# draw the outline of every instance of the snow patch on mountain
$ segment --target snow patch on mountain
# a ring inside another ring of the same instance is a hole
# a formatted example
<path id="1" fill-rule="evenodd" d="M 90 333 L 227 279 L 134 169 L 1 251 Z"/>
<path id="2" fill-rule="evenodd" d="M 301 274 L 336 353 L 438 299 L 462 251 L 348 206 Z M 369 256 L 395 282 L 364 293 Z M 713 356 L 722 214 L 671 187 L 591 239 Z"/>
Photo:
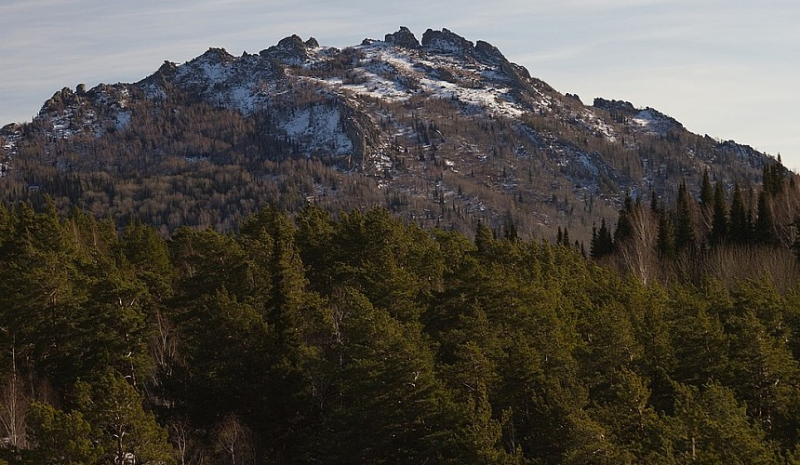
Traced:
<path id="1" fill-rule="evenodd" d="M 67 139 L 74 135 L 84 133 L 83 129 L 90 126 L 94 123 L 94 113 L 90 112 L 79 117 L 77 115 L 77 109 L 73 108 L 67 108 L 63 113 L 51 117 L 50 122 L 52 126 L 51 136 L 60 139 Z"/>
<path id="2" fill-rule="evenodd" d="M 472 62 L 467 67 L 458 57 L 429 55 L 416 50 L 401 48 L 377 41 L 356 48 L 365 56 L 353 70 L 351 79 L 346 81 L 340 77 L 319 78 L 311 77 L 306 78 L 321 83 L 336 91 L 394 102 L 405 101 L 416 95 L 429 95 L 433 98 L 452 100 L 469 107 L 485 111 L 490 114 L 517 117 L 526 111 L 512 95 L 507 77 L 492 66 Z"/>
<path id="3" fill-rule="evenodd" d="M 591 173 L 593 177 L 598 176 L 600 171 L 598 167 L 592 162 L 587 154 L 581 153 L 578 157 L 579 162 Z"/>
<path id="4" fill-rule="evenodd" d="M 10 167 L 10 161 L 16 154 L 16 144 L 19 137 L 19 132 L 17 129 L 16 125 L 11 124 L 3 128 L 3 130 L 0 134 L 0 141 L 2 141 L 2 151 L 0 157 L 0 178 L 5 177 Z"/>
<path id="5" fill-rule="evenodd" d="M 266 107 L 277 88 L 281 72 L 268 58 L 246 54 L 240 57 L 233 57 L 222 49 L 211 49 L 203 55 L 179 66 L 166 64 L 158 71 L 165 80 L 193 96 L 201 98 L 212 105 L 237 111 L 247 117 L 260 109 Z M 140 88 L 152 99 L 166 97 L 162 82 L 151 77 L 139 83 Z"/>
<path id="6" fill-rule="evenodd" d="M 122 130 L 128 127 L 131 121 L 132 115 L 132 111 L 120 111 L 116 116 L 115 122 L 115 126 L 116 130 Z"/>
<path id="7" fill-rule="evenodd" d="M 319 153 L 324 153 L 336 155 L 346 155 L 353 152 L 353 144 L 343 130 L 342 115 L 338 108 L 327 105 L 315 105 L 295 111 L 293 115 L 279 122 L 278 126 L 290 137 L 301 143 L 307 150 L 308 154 Z"/>
<path id="8" fill-rule="evenodd" d="M 579 118 L 583 121 L 587 128 L 593 131 L 594 133 L 603 137 L 610 142 L 615 142 L 616 140 L 615 132 L 613 128 L 600 118 L 589 110 L 584 110 Z"/>
<path id="9" fill-rule="evenodd" d="M 671 118 L 666 117 L 658 112 L 649 108 L 640 111 L 630 120 L 643 129 L 647 132 L 657 134 L 664 134 L 669 131 L 673 124 Z"/>

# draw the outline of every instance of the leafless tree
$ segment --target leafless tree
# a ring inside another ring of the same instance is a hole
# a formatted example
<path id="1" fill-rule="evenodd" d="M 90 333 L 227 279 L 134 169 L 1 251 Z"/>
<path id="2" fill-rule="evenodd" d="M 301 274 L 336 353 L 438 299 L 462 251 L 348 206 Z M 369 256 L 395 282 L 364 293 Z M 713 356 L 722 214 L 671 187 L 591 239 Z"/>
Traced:
<path id="1" fill-rule="evenodd" d="M 25 434 L 28 400 L 25 394 L 23 379 L 19 374 L 17 366 L 16 339 L 12 333 L 11 356 L 11 370 L 0 391 L 0 427 L 2 427 L 2 441 L 6 444 L 16 448 L 22 449 L 26 447 L 26 438 Z"/>
<path id="2" fill-rule="evenodd" d="M 632 229 L 632 235 L 620 245 L 620 255 L 624 269 L 634 274 L 646 286 L 656 274 L 658 261 L 656 250 L 656 244 L 658 232 L 658 223 L 649 210 L 640 205 L 636 207 L 630 215 L 630 221 Z"/>
<path id="3" fill-rule="evenodd" d="M 170 424 L 170 435 L 171 441 L 178 455 L 179 465 L 187 465 L 187 453 L 190 433 L 188 425 L 184 422 Z"/>
<path id="4" fill-rule="evenodd" d="M 214 429 L 213 435 L 214 441 L 214 446 L 217 451 L 223 453 L 228 458 L 231 465 L 246 464 L 254 463 L 254 453 L 252 445 L 252 437 L 251 433 L 247 427 L 243 425 L 235 414 L 230 414 Z"/>
<path id="5" fill-rule="evenodd" d="M 154 331 L 150 342 L 151 350 L 157 369 L 161 372 L 167 375 L 171 375 L 174 365 L 178 358 L 178 341 L 176 329 L 173 323 L 159 311 L 155 311 Z"/>
<path id="6" fill-rule="evenodd" d="M 728 287 L 732 288 L 739 282 L 746 279 L 755 279 L 765 276 L 769 276 L 777 288 L 782 291 L 787 291 L 795 286 L 800 275 L 800 267 L 795 256 L 779 248 L 744 246 L 727 246 L 713 249 L 706 254 L 703 265 L 710 275 L 718 279 Z"/>

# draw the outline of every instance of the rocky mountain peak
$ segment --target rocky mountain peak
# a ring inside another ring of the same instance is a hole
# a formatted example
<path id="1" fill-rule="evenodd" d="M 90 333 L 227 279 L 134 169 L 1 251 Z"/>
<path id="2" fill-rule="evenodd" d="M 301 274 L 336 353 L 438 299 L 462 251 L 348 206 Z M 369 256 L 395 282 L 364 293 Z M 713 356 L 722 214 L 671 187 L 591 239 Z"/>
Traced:
<path id="1" fill-rule="evenodd" d="M 498 66 L 510 77 L 514 78 L 518 71 L 524 77 L 530 77 L 525 69 L 519 66 L 513 65 L 509 62 L 499 49 L 486 41 L 478 40 L 475 44 L 461 36 L 443 27 L 442 31 L 427 30 L 423 36 L 422 46 L 425 50 L 433 53 L 454 55 L 463 58 L 472 58 L 487 65 Z"/>
<path id="2" fill-rule="evenodd" d="M 628 112 L 632 113 L 636 111 L 635 107 L 630 102 L 619 100 L 607 100 L 599 97 L 594 99 L 593 106 L 597 108 L 611 112 Z"/>
<path id="3" fill-rule="evenodd" d="M 683 125 L 676 120 L 652 108 L 637 109 L 632 103 L 620 100 L 608 100 L 601 98 L 594 98 L 593 107 L 609 112 L 610 116 L 617 122 L 626 122 L 631 124 L 630 127 L 641 132 L 664 135 L 674 129 L 683 129 Z"/>
<path id="4" fill-rule="evenodd" d="M 170 77 L 174 76 L 178 69 L 177 64 L 169 61 L 165 61 L 159 68 L 156 73 L 161 75 L 165 77 Z"/>
<path id="5" fill-rule="evenodd" d="M 462 56 L 468 56 L 472 54 L 474 49 L 474 44 L 470 41 L 452 32 L 445 28 L 440 31 L 429 29 L 423 34 L 422 45 L 427 51 L 438 53 L 451 54 Z"/>
<path id="6" fill-rule="evenodd" d="M 212 60 L 224 63 L 233 60 L 235 57 L 229 53 L 224 48 L 220 48 L 210 47 L 205 53 L 201 55 L 198 59 Z"/>
<path id="7" fill-rule="evenodd" d="M 400 47 L 412 49 L 416 49 L 420 47 L 420 43 L 412 32 L 407 27 L 401 26 L 397 32 L 385 35 L 385 42 Z"/>
<path id="8" fill-rule="evenodd" d="M 282 63 L 287 64 L 299 64 L 305 62 L 308 58 L 308 51 L 309 45 L 296 35 L 293 35 L 280 40 L 277 45 L 268 48 L 258 53 L 262 56 L 273 58 Z M 316 39 L 311 38 L 308 42 L 317 46 Z"/>
<path id="9" fill-rule="evenodd" d="M 497 64 L 503 63 L 507 61 L 505 57 L 498 48 L 487 42 L 478 39 L 475 46 L 475 53 L 481 61 L 490 62 Z"/>

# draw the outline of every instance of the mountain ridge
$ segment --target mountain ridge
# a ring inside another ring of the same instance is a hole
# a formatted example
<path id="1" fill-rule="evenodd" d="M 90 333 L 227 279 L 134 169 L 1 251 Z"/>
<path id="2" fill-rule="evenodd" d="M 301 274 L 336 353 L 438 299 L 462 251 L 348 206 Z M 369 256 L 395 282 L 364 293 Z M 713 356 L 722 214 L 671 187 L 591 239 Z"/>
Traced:
<path id="1" fill-rule="evenodd" d="M 30 198 L 31 185 L 57 198 L 60 205 L 73 204 L 96 211 L 99 203 L 50 184 L 52 179 L 77 177 L 82 190 L 98 165 L 119 166 L 126 157 L 110 154 L 94 161 L 85 146 L 103 144 L 126 147 L 135 163 L 140 156 L 170 167 L 173 173 L 189 173 L 198 160 L 218 166 L 249 163 L 255 158 L 280 162 L 319 161 L 328 183 L 315 180 L 283 205 L 291 209 L 311 200 L 334 208 L 383 205 L 410 220 L 469 231 L 480 220 L 498 227 L 510 218 L 526 233 L 547 235 L 559 224 L 581 230 L 584 239 L 592 223 L 613 215 L 625 194 L 642 197 L 651 190 L 667 202 L 678 179 L 687 177 L 691 186 L 706 169 L 727 185 L 757 183 L 761 168 L 774 159 L 745 145 L 691 134 L 678 121 L 651 108 L 638 109 L 628 102 L 598 98 L 588 106 L 573 94 L 562 95 L 483 40 L 474 43 L 446 29 L 425 31 L 421 41 L 405 26 L 381 40 L 365 39 L 361 44 L 341 49 L 322 46 L 315 39 L 290 36 L 256 54 L 233 55 L 216 47 L 181 65 L 166 61 L 155 73 L 135 83 L 65 88 L 47 101 L 31 124 L 3 126 L 0 160 L 6 185 L 16 175 L 18 192 L 2 196 L 6 201 Z M 227 118 L 239 135 L 222 136 L 180 118 L 196 111 L 216 121 Z M 116 166 L 119 175 L 162 176 L 166 172 L 149 165 L 139 174 L 132 167 Z M 362 202 L 354 192 L 348 200 L 336 186 L 351 181 L 369 193 Z M 171 135 L 142 136 L 142 131 L 177 124 Z M 48 177 L 30 175 L 36 162 L 56 167 Z M 106 211 L 141 216 L 141 204 L 134 201 L 129 212 L 112 205 Z M 288 175 L 255 171 L 249 174 L 282 182 Z M 260 194 L 256 203 L 277 201 Z M 43 153 L 28 153 L 33 144 Z"/>

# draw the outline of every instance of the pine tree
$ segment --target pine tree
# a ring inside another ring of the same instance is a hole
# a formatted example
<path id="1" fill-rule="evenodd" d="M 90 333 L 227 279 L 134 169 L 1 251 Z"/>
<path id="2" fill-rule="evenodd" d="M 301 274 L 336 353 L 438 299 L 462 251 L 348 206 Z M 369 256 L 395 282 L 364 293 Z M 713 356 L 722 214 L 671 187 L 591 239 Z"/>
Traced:
<path id="1" fill-rule="evenodd" d="M 329 270 L 334 266 L 332 245 L 334 230 L 333 222 L 329 213 L 320 207 L 312 204 L 303 209 L 295 218 L 297 230 L 295 241 L 299 251 L 301 260 L 305 267 L 310 286 L 322 294 L 329 294 L 332 290 L 334 283 L 334 278 Z"/>
<path id="2" fill-rule="evenodd" d="M 342 316 L 338 323 L 342 343 L 334 355 L 338 394 L 332 400 L 326 428 L 316 442 L 321 445 L 320 460 L 341 463 L 390 463 L 440 461 L 443 451 L 452 451 L 450 427 L 454 425 L 448 414 L 450 403 L 433 370 L 433 359 L 417 329 L 401 325 L 386 312 L 373 306 L 363 295 L 352 289 L 343 289 L 332 304 Z"/>
<path id="3" fill-rule="evenodd" d="M 140 221 L 136 220 L 127 226 L 123 233 L 120 246 L 128 263 L 134 268 L 137 278 L 142 280 L 148 286 L 148 294 L 156 301 L 161 301 L 171 296 L 172 287 L 171 282 L 174 272 L 169 256 L 169 252 L 165 241 L 160 238 L 154 228 L 143 225 Z"/>
<path id="4" fill-rule="evenodd" d="M 714 381 L 701 388 L 690 386 L 676 385 L 677 396 L 675 409 L 677 414 L 679 433 L 674 444 L 674 454 L 687 462 L 761 464 L 779 463 L 778 457 L 761 428 L 751 425 L 743 408 L 730 390 Z"/>
<path id="5" fill-rule="evenodd" d="M 36 463 L 49 464 L 69 464 L 96 463 L 104 453 L 102 446 L 92 441 L 92 428 L 79 411 L 67 413 L 46 404 L 32 403 L 29 412 L 28 429 L 31 442 L 36 445 L 31 452 L 31 457 Z"/>
<path id="6" fill-rule="evenodd" d="M 147 463 L 175 463 L 173 452 L 167 441 L 167 431 L 158 425 L 153 414 L 145 411 L 142 406 L 143 398 L 123 377 L 112 374 L 107 374 L 94 383 L 81 382 L 77 383 L 77 395 L 79 410 L 93 428 L 92 441 L 100 445 L 105 452 L 104 459 L 110 463 L 125 463 L 133 458 L 136 462 Z"/>
<path id="7" fill-rule="evenodd" d="M 785 411 L 786 400 L 798 394 L 797 387 L 781 382 L 788 379 L 797 379 L 800 374 L 800 366 L 792 354 L 788 345 L 789 331 L 786 327 L 785 314 L 786 302 L 769 280 L 764 279 L 757 281 L 744 281 L 731 292 L 733 299 L 732 305 L 721 312 L 728 336 L 729 363 L 723 380 L 737 393 L 738 398 L 746 402 L 748 413 L 769 433 L 775 438 L 780 438 L 789 448 L 797 444 L 798 420 Z"/>

